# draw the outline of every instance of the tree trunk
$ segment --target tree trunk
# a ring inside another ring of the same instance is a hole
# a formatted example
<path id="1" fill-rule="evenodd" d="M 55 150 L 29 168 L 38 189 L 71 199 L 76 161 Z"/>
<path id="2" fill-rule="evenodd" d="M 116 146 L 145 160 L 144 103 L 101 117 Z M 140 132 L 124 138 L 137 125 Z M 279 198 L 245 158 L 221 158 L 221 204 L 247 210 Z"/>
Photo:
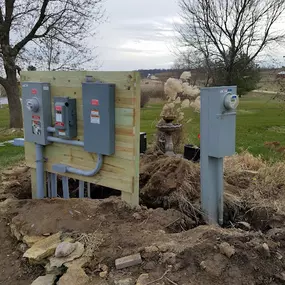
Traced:
<path id="1" fill-rule="evenodd" d="M 22 105 L 21 105 L 19 88 L 16 75 L 16 68 L 7 68 L 6 66 L 6 73 L 7 77 L 4 88 L 5 88 L 7 95 L 9 107 L 10 117 L 10 128 L 22 128 L 23 126 L 22 109 Z"/>

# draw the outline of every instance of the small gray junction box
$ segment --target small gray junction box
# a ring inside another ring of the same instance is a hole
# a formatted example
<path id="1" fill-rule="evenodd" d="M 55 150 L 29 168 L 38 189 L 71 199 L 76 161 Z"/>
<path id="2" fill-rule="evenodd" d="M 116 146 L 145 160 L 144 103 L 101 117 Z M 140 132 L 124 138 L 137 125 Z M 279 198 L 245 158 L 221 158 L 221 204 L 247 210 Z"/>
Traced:
<path id="1" fill-rule="evenodd" d="M 22 85 L 23 114 L 24 118 L 24 125 L 25 141 L 29 142 L 33 142 L 42 145 L 48 145 L 49 143 L 47 140 L 48 135 L 50 135 L 47 131 L 47 127 L 51 125 L 52 121 L 51 104 L 51 100 L 50 87 L 49 83 L 27 82 L 23 82 Z"/>
<path id="2" fill-rule="evenodd" d="M 112 155 L 115 151 L 115 84 L 103 83 L 87 82 L 82 84 L 83 111 L 84 129 L 84 149 L 88 152 L 96 153 L 104 155 Z"/>

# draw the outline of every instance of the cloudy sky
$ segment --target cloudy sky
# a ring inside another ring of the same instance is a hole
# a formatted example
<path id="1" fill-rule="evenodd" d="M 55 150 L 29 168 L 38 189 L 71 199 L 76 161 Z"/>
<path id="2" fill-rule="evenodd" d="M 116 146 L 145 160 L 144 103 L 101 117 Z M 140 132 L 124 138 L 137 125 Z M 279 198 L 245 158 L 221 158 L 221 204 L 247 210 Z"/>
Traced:
<path id="1" fill-rule="evenodd" d="M 96 41 L 97 51 L 101 65 L 100 70 L 129 70 L 155 68 L 167 68 L 171 67 L 174 57 L 171 51 L 173 46 L 173 40 L 174 34 L 173 27 L 173 23 L 178 20 L 178 14 L 179 10 L 177 0 L 106 0 L 105 6 L 107 13 L 108 21 L 99 27 L 99 32 Z"/>

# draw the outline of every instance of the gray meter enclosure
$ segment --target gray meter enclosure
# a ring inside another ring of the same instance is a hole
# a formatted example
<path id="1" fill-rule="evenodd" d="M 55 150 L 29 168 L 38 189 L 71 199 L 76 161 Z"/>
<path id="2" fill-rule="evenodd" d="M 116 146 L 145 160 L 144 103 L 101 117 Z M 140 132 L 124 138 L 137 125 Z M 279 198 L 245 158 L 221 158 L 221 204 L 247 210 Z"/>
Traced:
<path id="1" fill-rule="evenodd" d="M 84 131 L 84 148 L 87 152 L 96 153 L 104 155 L 112 155 L 115 151 L 115 84 L 101 83 L 87 82 L 82 84 L 83 109 Z"/>
<path id="2" fill-rule="evenodd" d="M 233 87 L 221 87 L 201 88 L 201 124 L 201 125 L 205 126 L 201 130 L 201 136 L 208 137 L 208 156 L 219 158 L 232 155 L 235 153 L 236 127 L 236 111 L 227 109 L 225 105 L 225 97 L 230 94 L 236 96 L 237 89 L 234 85 Z"/>
<path id="3" fill-rule="evenodd" d="M 42 145 L 48 145 L 49 143 L 47 140 L 48 135 L 50 135 L 47 131 L 47 127 L 51 125 L 52 121 L 51 104 L 51 100 L 50 87 L 49 83 L 27 82 L 23 82 L 22 85 L 23 115 L 24 117 L 24 125 L 25 141 L 30 142 L 36 143 Z"/>
<path id="4" fill-rule="evenodd" d="M 65 139 L 71 139 L 76 137 L 77 135 L 77 126 L 76 103 L 76 99 L 72 99 L 67 97 L 54 97 L 54 114 L 55 128 L 56 132 L 55 133 L 57 137 Z"/>

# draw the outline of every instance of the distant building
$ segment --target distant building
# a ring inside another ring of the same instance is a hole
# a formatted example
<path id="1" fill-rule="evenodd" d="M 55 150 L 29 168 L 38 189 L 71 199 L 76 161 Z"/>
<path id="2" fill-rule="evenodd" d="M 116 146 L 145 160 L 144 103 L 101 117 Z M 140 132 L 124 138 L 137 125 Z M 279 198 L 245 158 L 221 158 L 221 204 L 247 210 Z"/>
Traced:
<path id="1" fill-rule="evenodd" d="M 285 78 L 285 71 L 282 71 L 277 74 L 277 78 Z"/>

